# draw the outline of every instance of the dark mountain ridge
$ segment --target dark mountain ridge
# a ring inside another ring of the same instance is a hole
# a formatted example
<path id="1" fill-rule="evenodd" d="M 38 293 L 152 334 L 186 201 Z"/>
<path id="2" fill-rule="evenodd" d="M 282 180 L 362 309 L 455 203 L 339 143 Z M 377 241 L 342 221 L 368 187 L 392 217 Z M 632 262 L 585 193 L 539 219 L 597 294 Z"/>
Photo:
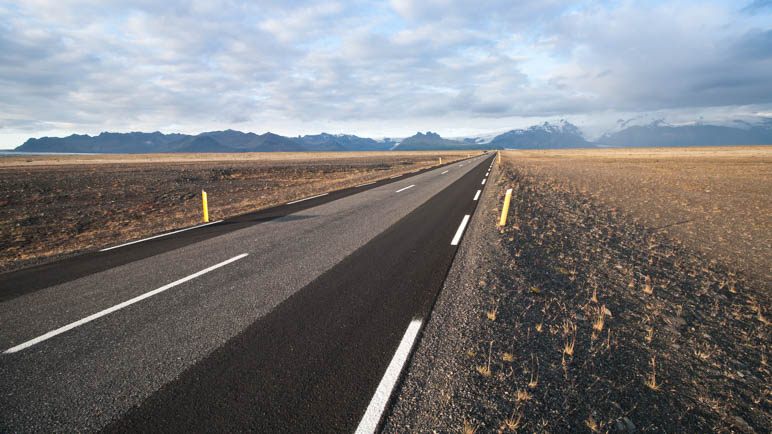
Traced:
<path id="1" fill-rule="evenodd" d="M 182 152 L 308 152 L 335 151 L 389 150 L 396 142 L 388 140 L 381 141 L 349 135 L 333 135 L 325 133 L 291 138 L 269 132 L 262 134 L 248 133 L 232 130 L 206 132 L 196 135 L 130 132 L 132 133 L 109 133 L 105 132 L 95 136 L 73 134 L 69 136 L 60 138 L 53 137 L 31 138 L 14 150 L 24 152 L 106 153 L 149 153 Z"/>
<path id="2" fill-rule="evenodd" d="M 326 133 L 293 137 L 287 137 L 268 132 L 263 134 L 248 133 L 232 130 L 205 132 L 197 135 L 132 132 L 128 133 L 104 133 L 94 136 L 74 134 L 63 138 L 47 137 L 30 139 L 14 150 L 24 152 L 108 153 L 215 152 L 298 152 L 414 150 L 529 149 L 558 149 L 606 146 L 614 147 L 655 146 L 700 146 L 772 144 L 772 118 L 756 124 L 738 122 L 736 127 L 701 124 L 674 126 L 657 121 L 647 125 L 624 126 L 620 131 L 605 134 L 593 142 L 587 140 L 578 127 L 564 120 L 536 125 L 523 129 L 515 129 L 496 136 L 489 141 L 478 138 L 455 140 L 444 138 L 434 132 L 419 133 L 399 141 L 388 139 L 378 140 L 350 135 L 335 135 Z"/>
<path id="3" fill-rule="evenodd" d="M 403 139 L 396 148 L 398 150 L 429 150 L 452 149 L 467 149 L 468 143 L 442 138 L 439 134 L 429 131 L 425 133 L 419 132 L 413 136 Z"/>

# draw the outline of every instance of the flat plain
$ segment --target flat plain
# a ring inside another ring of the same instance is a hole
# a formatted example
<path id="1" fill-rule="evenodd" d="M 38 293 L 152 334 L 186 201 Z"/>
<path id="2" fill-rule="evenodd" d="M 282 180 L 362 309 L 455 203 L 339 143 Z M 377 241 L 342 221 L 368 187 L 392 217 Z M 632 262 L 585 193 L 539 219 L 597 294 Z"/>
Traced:
<path id="1" fill-rule="evenodd" d="M 466 269 L 451 271 L 451 275 L 472 276 L 456 286 L 446 282 L 386 428 L 392 431 L 543 432 L 767 432 L 772 423 L 772 373 L 769 366 L 770 325 L 770 206 L 772 147 L 749 148 L 517 151 L 504 153 L 501 165 L 491 174 L 497 193 L 487 199 L 477 217 L 485 220 L 469 234 L 478 238 L 475 252 L 464 253 Z M 496 229 L 504 193 L 510 187 L 514 192 L 506 226 Z"/>
<path id="2" fill-rule="evenodd" d="M 573 187 L 578 192 L 606 204 L 613 210 L 626 215 L 656 232 L 683 242 L 689 246 L 748 274 L 763 277 L 768 283 L 772 278 L 772 206 L 770 202 L 772 191 L 772 146 L 761 147 L 683 148 L 651 148 L 561 151 L 518 151 L 506 153 L 507 158 L 519 170 L 532 176 L 554 179 L 563 188 Z"/>
<path id="3" fill-rule="evenodd" d="M 441 156 L 444 163 L 467 157 L 468 152 L 353 152 L 349 153 L 266 153 L 210 154 L 98 155 L 21 155 L 0 158 L 0 270 L 8 271 L 85 250 L 100 248 L 178 228 L 201 222 L 201 190 L 206 190 L 209 197 L 210 220 L 217 220 L 330 191 L 354 186 L 437 165 Z"/>

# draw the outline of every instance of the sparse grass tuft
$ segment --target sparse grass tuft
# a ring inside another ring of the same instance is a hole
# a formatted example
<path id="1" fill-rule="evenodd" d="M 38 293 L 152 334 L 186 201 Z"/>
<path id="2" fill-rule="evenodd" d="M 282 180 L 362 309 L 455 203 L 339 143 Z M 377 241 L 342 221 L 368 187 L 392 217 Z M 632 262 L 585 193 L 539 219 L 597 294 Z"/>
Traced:
<path id="1" fill-rule="evenodd" d="M 513 354 L 508 352 L 504 352 L 502 355 L 502 360 L 506 362 L 510 362 L 514 361 L 514 356 Z"/>
<path id="2" fill-rule="evenodd" d="M 643 292 L 648 295 L 653 294 L 653 289 L 650 276 L 646 275 L 648 276 L 645 276 L 645 280 L 644 285 Z"/>
<path id="3" fill-rule="evenodd" d="M 605 323 L 606 310 L 605 306 L 600 306 L 597 311 L 595 318 L 592 325 L 593 331 L 592 336 L 595 340 L 602 331 L 604 327 Z"/>
<path id="4" fill-rule="evenodd" d="M 471 422 L 470 422 L 465 419 L 463 421 L 463 428 L 462 430 L 463 434 L 476 434 L 478 427 L 477 425 L 472 425 Z"/>
<path id="5" fill-rule="evenodd" d="M 518 413 L 516 418 L 515 415 L 515 411 L 513 411 L 512 415 L 504 420 L 504 424 L 507 429 L 511 431 L 515 431 L 520 427 L 523 416 L 523 413 Z"/>
<path id="6" fill-rule="evenodd" d="M 585 419 L 585 425 L 593 432 L 599 432 L 599 426 L 597 422 L 594 419 L 592 415 L 590 415 L 586 421 Z"/>
<path id="7" fill-rule="evenodd" d="M 710 354 L 709 350 L 703 350 L 695 349 L 694 352 L 695 357 L 696 357 L 701 360 L 704 361 L 708 360 L 710 358 Z"/>
<path id="8" fill-rule="evenodd" d="M 657 383 L 656 374 L 656 357 L 652 356 L 650 364 L 652 369 L 651 373 L 647 377 L 645 383 L 651 390 L 658 391 L 660 388 L 660 384 Z"/>
<path id="9" fill-rule="evenodd" d="M 530 393 L 527 390 L 519 389 L 516 392 L 516 400 L 519 402 L 524 402 L 529 400 L 533 398 L 532 397 Z"/>
<path id="10" fill-rule="evenodd" d="M 757 313 L 757 317 L 759 321 L 765 325 L 769 325 L 770 324 L 768 320 L 766 318 L 763 313 L 763 310 L 760 304 L 756 304 Z"/>
<path id="11" fill-rule="evenodd" d="M 648 327 L 647 326 L 646 331 L 645 339 L 648 344 L 652 344 L 651 343 L 653 339 L 654 330 L 653 327 Z"/>
<path id="12" fill-rule="evenodd" d="M 538 358 L 534 358 L 534 356 L 532 353 L 532 361 L 535 360 L 534 366 L 535 367 L 531 369 L 531 374 L 529 384 L 528 382 L 528 386 L 531 390 L 532 389 L 536 388 L 538 384 L 538 378 L 539 374 L 538 371 L 539 367 L 538 362 Z"/>
<path id="13" fill-rule="evenodd" d="M 476 368 L 477 372 L 481 374 L 484 377 L 490 377 L 492 373 L 490 365 L 491 365 L 492 348 L 493 342 L 492 340 L 489 345 L 489 353 L 488 360 L 486 365 L 478 365 Z"/>
<path id="14" fill-rule="evenodd" d="M 484 377 L 489 377 L 493 374 L 489 366 L 485 365 L 478 365 L 476 368 L 477 372 L 481 374 Z"/>
<path id="15" fill-rule="evenodd" d="M 569 356 L 569 357 L 573 357 L 576 340 L 576 325 L 570 321 L 566 320 L 563 327 L 564 329 L 565 341 L 563 349 L 563 353 Z"/>
<path id="16" fill-rule="evenodd" d="M 497 317 L 498 306 L 495 307 L 487 311 L 486 314 L 487 318 L 491 321 L 495 321 Z"/>

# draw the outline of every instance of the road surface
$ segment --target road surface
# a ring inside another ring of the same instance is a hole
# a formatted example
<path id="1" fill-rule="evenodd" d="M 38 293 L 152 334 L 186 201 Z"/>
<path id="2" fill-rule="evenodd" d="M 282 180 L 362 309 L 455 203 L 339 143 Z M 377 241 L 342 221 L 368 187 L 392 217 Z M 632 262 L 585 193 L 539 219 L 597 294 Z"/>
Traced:
<path id="1" fill-rule="evenodd" d="M 52 264 L 0 276 L 0 432 L 33 431 L 171 431 L 372 432 L 376 427 L 447 273 L 494 157 L 481 156 L 435 169 L 296 202 L 222 222 L 82 255 Z"/>

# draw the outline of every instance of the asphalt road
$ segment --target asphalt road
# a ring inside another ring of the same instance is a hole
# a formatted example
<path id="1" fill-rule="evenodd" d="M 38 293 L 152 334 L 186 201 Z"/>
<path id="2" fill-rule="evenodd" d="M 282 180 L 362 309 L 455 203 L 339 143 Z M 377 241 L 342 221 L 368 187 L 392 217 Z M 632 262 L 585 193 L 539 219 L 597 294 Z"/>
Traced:
<path id="1" fill-rule="evenodd" d="M 0 278 L 0 431 L 156 431 L 373 432 L 451 264 L 477 196 L 493 156 L 484 156 L 406 177 L 343 191 L 228 221 L 101 252 L 95 252 Z"/>

